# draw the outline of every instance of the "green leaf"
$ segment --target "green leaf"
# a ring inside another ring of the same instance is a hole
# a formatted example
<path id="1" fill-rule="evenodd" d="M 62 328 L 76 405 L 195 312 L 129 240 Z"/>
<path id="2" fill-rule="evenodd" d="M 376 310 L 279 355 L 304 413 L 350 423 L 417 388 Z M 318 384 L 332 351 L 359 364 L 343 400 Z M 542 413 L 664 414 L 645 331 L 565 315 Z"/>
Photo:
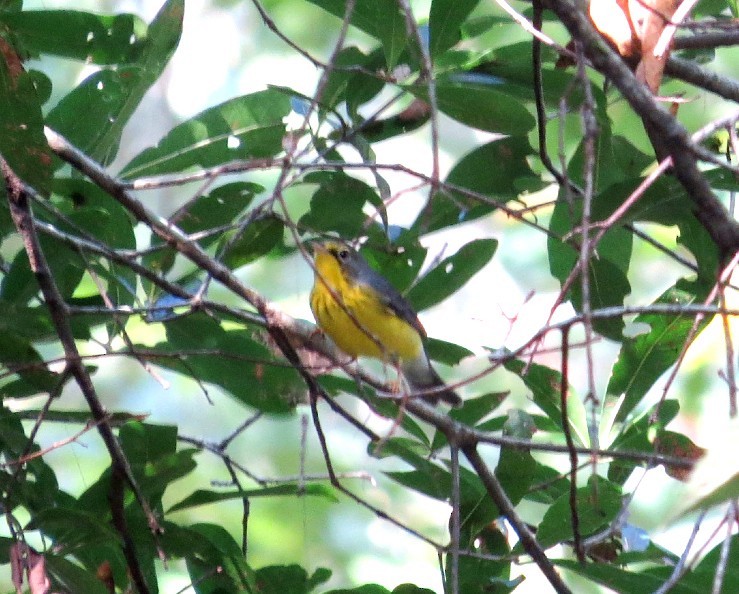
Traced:
<path id="1" fill-rule="evenodd" d="M 569 492 L 570 481 L 562 476 L 562 472 L 540 463 L 537 463 L 533 473 L 530 490 L 525 494 L 524 499 L 546 505 L 551 505 L 565 494 Z"/>
<path id="2" fill-rule="evenodd" d="M 182 171 L 194 167 L 211 167 L 233 160 L 271 157 L 282 151 L 282 142 L 285 132 L 285 125 L 283 121 L 290 111 L 290 100 L 283 93 L 271 89 L 232 99 L 204 111 L 193 118 L 175 127 L 154 147 L 145 150 L 131 161 L 121 172 L 121 178 L 128 179 Z"/>
<path id="3" fill-rule="evenodd" d="M 557 371 L 539 364 L 525 362 L 520 360 L 509 360 L 504 363 L 505 368 L 519 376 L 531 391 L 534 404 L 540 408 L 559 431 L 562 431 L 561 390 L 561 374 Z M 578 396 L 570 391 L 567 400 L 567 415 L 573 435 L 579 444 L 586 444 L 587 427 L 585 409 Z"/>
<path id="4" fill-rule="evenodd" d="M 167 510 L 167 514 L 189 508 L 227 501 L 257 497 L 296 496 L 315 496 L 322 497 L 332 502 L 338 502 L 332 488 L 316 483 L 309 483 L 304 485 L 294 484 L 287 484 L 241 491 L 227 491 L 220 492 L 201 490 L 196 490 L 184 499 L 173 505 Z"/>
<path id="5" fill-rule="evenodd" d="M 167 541 L 168 548 L 176 548 L 181 556 L 185 557 L 190 578 L 197 594 L 221 594 L 225 592 L 255 592 L 259 590 L 253 570 L 248 566 L 239 547 L 230 534 L 221 526 L 203 523 L 193 525 L 184 529 L 174 525 L 165 526 L 164 537 Z"/>
<path id="6" fill-rule="evenodd" d="M 591 563 L 581 564 L 576 561 L 557 559 L 552 559 L 555 565 L 569 570 L 613 590 L 623 594 L 639 594 L 645 592 L 656 592 L 664 583 L 666 579 L 641 571 L 637 571 L 631 568 L 623 569 L 617 566 L 600 563 Z M 699 594 L 710 590 L 710 584 L 707 584 L 707 589 L 696 591 L 691 588 L 687 588 L 682 585 L 682 578 L 670 589 L 670 593 L 683 594 Z"/>
<path id="7" fill-rule="evenodd" d="M 722 550 L 723 543 L 717 544 L 699 563 L 687 578 L 691 581 L 693 575 L 696 579 L 696 585 L 701 584 L 713 584 L 714 577 L 718 569 L 720 563 L 724 570 L 722 586 L 722 591 L 727 592 L 739 591 L 739 538 L 736 534 L 730 537 L 728 556 L 724 560 Z"/>
<path id="8" fill-rule="evenodd" d="M 266 216 L 252 221 L 238 237 L 235 241 L 231 241 L 228 235 L 223 236 L 221 248 L 218 252 L 224 251 L 221 255 L 224 264 L 233 270 L 250 263 L 265 255 L 282 242 L 284 231 L 284 226 L 281 220 L 273 216 Z"/>
<path id="9" fill-rule="evenodd" d="M 445 184 L 493 198 L 495 202 L 483 203 L 466 195 L 461 191 L 445 188 L 434 192 L 428 206 L 413 224 L 414 229 L 432 231 L 469 221 L 494 211 L 497 203 L 503 203 L 517 198 L 521 191 L 521 186 L 524 180 L 534 180 L 534 175 L 528 163 L 528 159 L 534 152 L 526 138 L 521 136 L 513 136 L 489 142 L 475 149 L 461 158 L 453 168 L 445 180 Z"/>
<path id="10" fill-rule="evenodd" d="M 45 307 L 27 307 L 6 301 L 0 300 L 0 335 L 10 334 L 14 336 L 16 340 L 23 339 L 36 340 L 56 338 L 56 332 L 48 311 Z M 0 348 L 0 357 L 2 357 L 2 348 Z"/>
<path id="11" fill-rule="evenodd" d="M 47 54 L 98 64 L 122 64 L 135 62 L 147 42 L 147 24 L 135 15 L 123 13 L 112 15 L 99 15 L 87 12 L 71 10 L 28 10 L 15 13 L 0 12 L 0 21 L 10 28 L 22 44 L 24 49 L 34 55 Z"/>
<path id="12" fill-rule="evenodd" d="M 513 505 L 517 505 L 528 491 L 533 481 L 537 463 L 528 450 L 502 446 L 498 463 L 495 470 L 495 476 L 497 477 Z M 504 427 L 504 435 L 526 439 L 530 439 L 535 429 L 533 421 L 526 413 L 518 409 L 511 409 L 508 413 L 508 419 Z"/>
<path id="13" fill-rule="evenodd" d="M 44 193 L 48 190 L 50 182 L 52 157 L 43 130 L 44 122 L 41 110 L 41 104 L 34 83 L 34 78 L 24 71 L 22 63 L 14 49 L 3 36 L 0 40 L 0 47 L 3 56 L 0 60 L 0 153 L 10 169 L 23 181 L 38 191 Z"/>
<path id="14" fill-rule="evenodd" d="M 502 582 L 507 581 L 510 577 L 511 562 L 509 557 L 510 551 L 506 537 L 495 523 L 491 523 L 476 534 L 471 534 L 464 530 L 462 536 L 462 546 L 466 544 L 476 552 L 490 557 L 477 557 L 462 555 L 458 558 L 459 568 L 459 592 L 481 593 L 488 592 L 504 593 L 513 590 L 515 583 L 506 588 Z M 446 561 L 447 582 L 450 586 L 452 556 L 447 554 Z"/>
<path id="15" fill-rule="evenodd" d="M 601 477 L 595 475 L 590 477 L 588 485 L 577 489 L 576 498 L 576 506 L 579 522 L 579 532 L 582 537 L 586 537 L 605 527 L 613 520 L 620 510 L 622 493 L 619 487 Z M 572 517 L 570 503 L 570 492 L 564 494 L 548 508 L 539 526 L 537 533 L 537 540 L 544 549 L 573 538 Z"/>
<path id="16" fill-rule="evenodd" d="M 270 566 L 262 568 L 256 571 L 256 580 L 259 594 L 282 594 L 286 593 L 295 594 L 309 594 L 314 588 L 327 580 L 329 576 L 325 572 L 315 573 L 309 577 L 305 569 L 297 565 L 287 565 L 283 566 Z"/>
<path id="17" fill-rule="evenodd" d="M 16 372 L 23 384 L 14 387 L 14 393 L 15 397 L 30 396 L 51 391 L 59 384 L 60 376 L 48 370 L 42 358 L 31 344 L 14 333 L 0 331 L 0 360 L 7 370 Z M 12 396 L 7 386 L 3 386 L 3 397 Z"/>
<path id="18" fill-rule="evenodd" d="M 596 247 L 596 255 L 588 258 L 588 285 L 591 309 L 622 306 L 626 297 L 632 292 L 627 276 L 628 269 L 632 254 L 633 234 L 621 227 L 612 227 L 605 234 Z M 550 271 L 563 285 L 575 269 L 580 266 L 580 258 L 578 250 L 558 238 L 574 232 L 573 241 L 579 242 L 580 238 L 577 231 L 581 223 L 582 212 L 581 201 L 570 205 L 561 192 L 549 226 L 554 235 L 547 238 Z M 623 333 L 624 322 L 621 317 L 594 319 L 593 326 L 596 331 L 610 339 L 620 341 Z M 618 205 L 612 202 L 607 202 L 608 193 L 596 197 L 593 204 L 593 221 L 604 218 Z M 568 296 L 578 313 L 584 309 L 582 278 L 579 275 L 570 286 Z"/>
<path id="19" fill-rule="evenodd" d="M 302 216 L 298 223 L 300 227 L 309 229 L 319 233 L 334 231 L 345 237 L 355 237 L 360 235 L 367 219 L 363 209 L 366 203 L 375 204 L 379 199 L 375 190 L 364 182 L 340 172 L 323 172 L 306 176 L 305 181 L 309 183 L 320 183 L 319 187 L 311 197 L 309 212 Z"/>
<path id="20" fill-rule="evenodd" d="M 366 398 L 375 413 L 393 421 L 398 418 L 399 412 L 399 406 L 397 402 L 388 398 L 367 396 Z M 427 435 L 423 427 L 410 415 L 402 415 L 400 422 L 400 427 L 409 434 L 413 436 L 427 449 L 429 444 Z M 374 444 L 370 444 L 373 455 L 378 455 L 374 448 Z"/>
<path id="21" fill-rule="evenodd" d="M 438 339 L 432 338 L 428 338 L 425 345 L 427 354 L 432 361 L 437 361 L 446 365 L 456 365 L 463 359 L 474 354 L 473 352 L 466 348 L 459 345 Z"/>
<path id="22" fill-rule="evenodd" d="M 350 18 L 350 23 L 381 42 L 384 50 L 387 68 L 391 69 L 395 67 L 398 59 L 408 43 L 408 36 L 404 17 L 401 12 L 398 3 L 393 0 L 357 0 Z M 346 11 L 346 3 L 342 0 L 308 0 L 312 3 L 340 19 L 344 19 Z"/>
<path id="23" fill-rule="evenodd" d="M 84 592 L 87 594 L 108 594 L 108 590 L 104 585 L 97 577 L 94 572 L 86 570 L 62 557 L 48 553 L 44 555 L 46 571 L 53 585 L 52 589 L 55 591 L 78 592 Z"/>
<path id="24" fill-rule="evenodd" d="M 119 432 L 119 438 L 122 448 L 131 464 L 143 464 L 155 462 L 176 452 L 177 437 L 178 427 L 170 425 L 157 425 L 132 421 L 122 426 Z"/>
<path id="25" fill-rule="evenodd" d="M 500 405 L 503 400 L 508 396 L 508 392 L 502 393 L 488 393 L 472 398 L 465 399 L 461 407 L 450 411 L 449 416 L 455 420 L 466 425 L 475 426 L 484 418 Z M 446 445 L 448 441 L 443 432 L 437 430 L 434 435 L 431 447 L 433 451 L 435 451 Z M 489 431 L 493 429 L 486 428 L 485 430 Z M 501 429 L 503 424 L 501 421 Z"/>
<path id="26" fill-rule="evenodd" d="M 356 108 L 376 95 L 384 87 L 385 83 L 380 77 L 369 75 L 365 72 L 356 72 L 352 70 L 355 66 L 371 72 L 381 67 L 382 57 L 379 50 L 368 55 L 354 45 L 343 48 L 336 57 L 335 62 L 336 67 L 330 72 L 322 93 L 320 107 L 326 110 L 336 109 L 341 103 L 347 103 L 347 110 L 353 119 L 357 114 Z M 355 95 L 357 105 L 350 107 L 350 95 Z M 365 92 L 367 96 L 359 99 Z M 349 92 L 350 87 L 355 89 Z M 360 86 L 363 91 L 358 91 Z"/>
<path id="27" fill-rule="evenodd" d="M 376 584 L 366 584 L 359 587 L 351 589 L 339 589 L 326 592 L 325 594 L 392 594 L 388 589 Z"/>
<path id="28" fill-rule="evenodd" d="M 239 181 L 225 184 L 213 189 L 209 194 L 201 196 L 186 208 L 178 212 L 177 223 L 181 230 L 187 234 L 200 233 L 233 223 L 237 216 L 243 212 L 254 199 L 256 195 L 264 191 L 263 187 L 255 183 Z M 219 240 L 220 232 L 197 240 L 201 247 L 206 248 Z"/>
<path id="29" fill-rule="evenodd" d="M 438 56 L 458 43 L 461 38 L 461 26 L 480 0 L 433 0 L 429 14 L 430 52 L 432 57 Z"/>
<path id="30" fill-rule="evenodd" d="M 408 244 L 401 239 L 394 245 L 387 246 L 383 245 L 375 247 L 371 244 L 366 244 L 361 248 L 361 253 L 371 266 L 380 272 L 401 293 L 405 292 L 416 278 L 422 266 L 427 254 L 427 249 L 417 243 L 417 238 Z"/>
<path id="31" fill-rule="evenodd" d="M 89 77 L 73 91 L 64 97 L 48 115 L 47 120 L 48 124 L 91 158 L 105 165 L 111 162 L 117 153 L 121 135 L 124 127 L 148 90 L 159 78 L 179 42 L 184 12 L 184 0 L 168 0 L 162 7 L 149 27 L 146 42 L 141 49 L 138 59 L 129 66 L 99 71 Z"/>
<path id="32" fill-rule="evenodd" d="M 645 324 L 651 329 L 647 332 L 624 341 L 617 360 L 613 368 L 606 395 L 606 406 L 611 406 L 623 396 L 623 401 L 616 416 L 616 422 L 623 422 L 640 402 L 661 375 L 676 362 L 693 327 L 694 317 L 685 315 L 681 316 L 666 314 L 643 314 L 635 317 L 634 324 Z M 665 291 L 654 303 L 678 307 L 696 302 L 696 295 L 688 291 L 689 285 L 683 282 L 679 283 Z M 698 327 L 698 333 L 709 323 L 713 316 L 706 316 Z"/>
<path id="33" fill-rule="evenodd" d="M 646 411 L 637 419 L 623 425 L 623 430 L 610 445 L 610 449 L 618 450 L 639 451 L 650 453 L 655 449 L 650 439 L 650 434 L 664 427 L 675 418 L 679 410 L 679 401 L 667 399 Z M 634 468 L 640 464 L 639 462 L 616 458 L 609 463 L 608 479 L 615 483 L 622 485 L 631 475 Z M 656 423 L 651 419 L 656 409 L 660 410 Z M 606 407 L 618 406 L 618 402 L 609 402 Z"/>
<path id="34" fill-rule="evenodd" d="M 200 382 L 213 384 L 221 387 L 242 402 L 265 412 L 286 412 L 292 409 L 295 399 L 302 398 L 304 387 L 297 373 L 285 364 L 284 360 L 276 360 L 267 348 L 253 340 L 251 332 L 239 329 L 226 331 L 215 321 L 203 315 L 191 315 L 166 322 L 167 340 L 154 346 L 154 350 L 171 357 L 156 357 L 155 363 L 195 378 Z"/>
<path id="35" fill-rule="evenodd" d="M 39 510 L 28 525 L 28 529 L 37 530 L 52 538 L 57 545 L 65 550 L 72 550 L 80 546 L 90 546 L 110 541 L 120 543 L 120 536 L 109 524 L 100 521 L 100 516 L 93 512 L 76 508 L 58 506 Z"/>
<path id="36" fill-rule="evenodd" d="M 498 244 L 496 239 L 480 239 L 471 241 L 463 246 L 453 255 L 446 258 L 431 270 L 408 292 L 407 297 L 417 311 L 422 311 L 442 301 L 453 294 L 466 283 L 492 259 Z"/>
<path id="37" fill-rule="evenodd" d="M 437 105 L 440 111 L 463 124 L 484 131 L 512 135 L 521 135 L 535 127 L 535 119 L 522 103 L 503 89 L 502 85 L 474 83 L 460 78 L 447 77 L 437 79 L 436 90 Z M 419 83 L 406 88 L 414 95 L 428 101 L 428 92 L 427 87 Z"/>

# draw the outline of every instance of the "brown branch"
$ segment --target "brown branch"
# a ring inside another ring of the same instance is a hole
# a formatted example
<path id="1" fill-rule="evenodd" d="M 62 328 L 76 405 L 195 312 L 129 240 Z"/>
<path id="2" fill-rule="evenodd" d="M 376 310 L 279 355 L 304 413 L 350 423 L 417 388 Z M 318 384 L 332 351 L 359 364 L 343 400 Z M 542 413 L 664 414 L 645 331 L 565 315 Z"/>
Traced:
<path id="1" fill-rule="evenodd" d="M 731 31 L 718 31 L 675 37 L 672 46 L 672 50 L 693 49 L 709 49 L 718 47 L 739 45 L 739 31 L 735 30 Z"/>
<path id="2" fill-rule="evenodd" d="M 461 447 L 463 452 L 483 483 L 489 495 L 503 515 L 512 526 L 525 550 L 532 558 L 557 593 L 563 594 L 571 592 L 560 576 L 528 527 L 517 514 L 513 505 L 499 482 L 479 455 L 475 445 L 468 444 Z"/>
<path id="3" fill-rule="evenodd" d="M 570 490 L 569 497 L 571 520 L 571 525 L 573 533 L 574 548 L 578 561 L 585 564 L 585 555 L 579 528 L 580 524 L 577 503 L 577 487 L 578 457 L 571 431 L 568 410 L 568 401 L 569 382 L 568 378 L 569 360 L 569 327 L 562 330 L 561 365 L 560 402 L 562 429 L 569 452 L 570 466 Z"/>
<path id="4" fill-rule="evenodd" d="M 694 213 L 716 244 L 724 260 L 730 258 L 739 248 L 739 227 L 712 191 L 707 181 L 699 171 L 693 145 L 687 132 L 670 114 L 657 104 L 646 86 L 639 82 L 617 53 L 608 45 L 595 29 L 585 13 L 571 0 L 549 1 L 547 5 L 557 15 L 573 37 L 582 43 L 584 51 L 593 66 L 610 80 L 618 89 L 631 106 L 641 117 L 658 155 L 672 157 L 674 165 L 674 174 L 683 186 L 693 203 Z"/>
<path id="5" fill-rule="evenodd" d="M 720 75 L 714 72 L 710 71 L 691 61 L 672 56 L 668 59 L 665 69 L 665 74 L 672 77 L 680 79 L 690 84 L 704 89 L 730 101 L 739 102 L 739 82 Z"/>
<path id="6" fill-rule="evenodd" d="M 124 478 L 131 488 L 147 518 L 151 532 L 155 535 L 161 532 L 157 519 L 134 478 L 130 465 L 107 420 L 107 412 L 102 405 L 87 370 L 83 364 L 67 316 L 66 305 L 48 265 L 37 235 L 29 203 L 29 198 L 21 181 L 3 161 L 1 164 L 6 186 L 11 217 L 22 239 L 29 259 L 30 265 L 38 283 L 65 354 L 67 370 L 75 379 L 98 426 L 98 431 L 110 455 L 113 474 Z M 145 594 L 149 592 L 136 556 L 127 554 L 128 568 L 140 593 Z M 124 541 L 130 541 L 130 536 L 125 530 L 120 533 Z"/>

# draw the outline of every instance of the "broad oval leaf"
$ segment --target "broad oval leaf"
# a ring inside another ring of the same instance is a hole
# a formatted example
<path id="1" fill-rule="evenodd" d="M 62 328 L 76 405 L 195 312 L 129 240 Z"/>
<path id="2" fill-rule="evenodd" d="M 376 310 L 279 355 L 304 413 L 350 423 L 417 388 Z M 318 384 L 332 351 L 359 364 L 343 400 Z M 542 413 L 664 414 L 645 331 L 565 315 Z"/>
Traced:
<path id="1" fill-rule="evenodd" d="M 208 109 L 171 130 L 155 147 L 148 148 L 137 156 L 123 169 L 121 176 L 125 179 L 176 172 L 195 167 L 210 167 L 233 160 L 270 157 L 282 151 L 282 142 L 285 132 L 285 125 L 283 121 L 290 111 L 290 98 L 283 93 L 272 89 L 235 98 Z"/>
<path id="2" fill-rule="evenodd" d="M 407 297 L 417 311 L 422 311 L 442 301 L 454 293 L 465 284 L 491 260 L 496 250 L 498 243 L 496 239 L 479 239 L 466 244 L 453 255 L 446 258 L 429 272 L 408 292 Z"/>
<path id="3" fill-rule="evenodd" d="M 458 43 L 461 38 L 461 27 L 468 16 L 479 2 L 479 0 L 432 0 L 429 15 L 430 51 L 431 56 L 437 56 Z"/>
<path id="4" fill-rule="evenodd" d="M 464 124 L 480 130 L 497 133 L 522 135 L 535 127 L 536 122 L 534 117 L 518 98 L 506 92 L 504 84 L 456 81 L 452 78 L 436 80 L 436 97 L 439 110 L 454 119 Z M 428 101 L 428 89 L 424 86 L 419 84 L 408 87 L 408 90 L 416 96 Z"/>

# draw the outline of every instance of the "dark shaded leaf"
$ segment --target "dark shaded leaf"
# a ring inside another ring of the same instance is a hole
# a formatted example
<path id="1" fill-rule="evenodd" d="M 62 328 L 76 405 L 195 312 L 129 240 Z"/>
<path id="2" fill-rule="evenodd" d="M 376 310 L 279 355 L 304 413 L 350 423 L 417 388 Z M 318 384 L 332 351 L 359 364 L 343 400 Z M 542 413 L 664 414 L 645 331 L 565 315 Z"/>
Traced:
<path id="1" fill-rule="evenodd" d="M 603 237 L 596 247 L 597 257 L 588 258 L 588 284 L 591 308 L 596 309 L 614 306 L 622 306 L 626 296 L 631 293 L 631 288 L 627 275 L 632 253 L 633 235 L 622 227 L 613 227 Z M 577 230 L 581 223 L 581 201 L 571 205 L 561 195 L 555 207 L 550 224 L 550 230 L 555 234 L 547 239 L 550 270 L 562 285 L 573 271 L 580 265 L 579 254 L 576 248 L 558 239 L 574 231 L 573 241 L 579 241 Z M 593 319 L 593 328 L 602 335 L 614 340 L 621 340 L 625 321 L 620 317 Z M 570 285 L 568 296 L 577 311 L 583 311 L 583 289 L 580 274 Z M 593 207 L 595 214 L 596 202 L 600 210 L 593 218 L 598 219 L 604 218 L 617 204 L 612 203 L 605 204 L 608 195 L 600 195 L 595 199 Z"/>
<path id="2" fill-rule="evenodd" d="M 271 215 L 252 221 L 235 241 L 231 241 L 228 235 L 223 236 L 221 250 L 225 251 L 221 256 L 224 264 L 233 270 L 250 263 L 267 254 L 283 240 L 284 226 L 281 220 Z"/>
<path id="3" fill-rule="evenodd" d="M 309 594 L 314 588 L 327 580 L 331 576 L 326 574 L 327 570 L 315 573 L 309 577 L 305 569 L 297 565 L 286 565 L 284 566 L 270 566 L 262 568 L 256 571 L 255 578 L 260 594 L 282 594 L 288 592 L 292 594 Z"/>
<path id="4" fill-rule="evenodd" d="M 537 463 L 528 450 L 502 446 L 498 463 L 495 470 L 495 474 L 513 505 L 517 505 L 528 491 L 533 481 Z M 503 435 L 525 439 L 530 439 L 535 431 L 533 421 L 526 413 L 518 409 L 511 409 L 508 413 L 508 418 L 505 424 Z"/>
<path id="5" fill-rule="evenodd" d="M 0 360 L 9 371 L 15 371 L 22 382 L 23 389 L 28 391 L 25 394 L 17 390 L 22 387 L 16 385 L 15 396 L 29 396 L 52 391 L 59 384 L 60 376 L 48 370 L 42 358 L 33 346 L 13 332 L 0 332 Z M 3 393 L 5 397 L 11 396 L 7 386 L 3 386 Z"/>
<path id="6" fill-rule="evenodd" d="M 292 484 L 285 484 L 276 486 L 240 491 L 217 492 L 213 491 L 197 490 L 179 502 L 171 506 L 166 512 L 169 513 L 203 505 L 247 498 L 260 497 L 291 496 L 319 496 L 334 502 L 338 501 L 331 487 L 315 483 L 309 483 L 304 485 Z"/>
<path id="7" fill-rule="evenodd" d="M 392 594 L 388 589 L 376 584 L 367 584 L 351 589 L 341 589 L 328 591 L 326 594 Z"/>
<path id="8" fill-rule="evenodd" d="M 404 18 L 397 3 L 392 0 L 357 0 L 350 18 L 350 23 L 381 42 L 384 50 L 386 61 L 386 65 L 390 70 L 395 66 L 399 57 L 408 43 L 408 36 Z M 313 4 L 341 19 L 345 18 L 346 8 L 345 0 L 308 0 Z"/>
<path id="9" fill-rule="evenodd" d="M 588 563 L 583 565 L 575 561 L 561 560 L 552 560 L 556 566 L 565 568 L 604 586 L 615 590 L 622 594 L 640 594 L 644 592 L 654 592 L 660 589 L 673 571 L 672 567 L 659 568 L 662 575 L 656 575 L 657 570 L 638 571 L 631 568 L 623 569 L 615 565 L 600 563 Z M 689 575 L 681 577 L 670 589 L 670 593 L 683 594 L 701 594 L 711 589 L 711 579 L 692 584 Z"/>
<path id="10" fill-rule="evenodd" d="M 426 351 L 430 359 L 440 362 L 446 365 L 456 365 L 463 359 L 474 354 L 473 352 L 466 348 L 456 344 L 433 338 L 428 338 L 426 342 Z"/>
<path id="11" fill-rule="evenodd" d="M 431 4 L 429 15 L 430 53 L 433 58 L 457 44 L 461 37 L 461 26 L 480 0 L 434 0 Z"/>
<path id="12" fill-rule="evenodd" d="M 646 411 L 638 418 L 624 425 L 623 432 L 617 436 L 610 447 L 617 450 L 622 449 L 632 451 L 654 452 L 654 448 L 651 442 L 650 434 L 665 427 L 669 422 L 673 420 L 679 411 L 679 404 L 677 400 L 666 400 Z M 608 479 L 615 483 L 622 485 L 627 480 L 638 463 L 634 461 L 616 458 L 609 463 Z M 656 407 L 660 408 L 656 424 L 652 419 Z"/>
<path id="13" fill-rule="evenodd" d="M 365 183 L 357 179 L 340 172 L 322 172 L 306 176 L 305 181 L 309 183 L 320 183 L 319 187 L 311 197 L 309 212 L 302 216 L 298 223 L 301 227 L 310 229 L 317 232 L 325 232 L 334 231 L 345 237 L 357 237 L 365 225 L 367 218 L 363 211 L 366 202 L 372 204 L 377 202 L 379 198 L 374 189 Z"/>
<path id="14" fill-rule="evenodd" d="M 45 556 L 47 572 L 52 582 L 52 587 L 54 591 L 78 592 L 84 592 L 87 594 L 109 594 L 107 589 L 104 585 L 97 577 L 94 572 L 86 570 L 62 557 L 47 553 Z"/>
<path id="15" fill-rule="evenodd" d="M 634 323 L 645 324 L 650 328 L 649 332 L 637 336 L 624 341 L 618 359 L 613 368 L 610 380 L 607 388 L 606 403 L 614 402 L 624 396 L 616 417 L 616 421 L 624 421 L 639 403 L 660 376 L 675 363 L 693 326 L 694 316 L 678 316 L 666 314 L 643 314 L 636 317 Z M 689 291 L 690 285 L 680 280 L 677 285 L 664 292 L 655 302 L 677 306 L 690 304 L 696 302 L 696 294 Z M 704 328 L 712 317 L 707 315 L 698 327 L 698 331 Z"/>
<path id="16" fill-rule="evenodd" d="M 495 202 L 489 204 L 483 203 L 458 191 L 443 189 L 433 193 L 429 204 L 413 225 L 413 229 L 429 232 L 476 219 L 495 210 L 497 203 L 504 203 L 515 198 L 521 193 L 524 180 L 535 180 L 534 174 L 529 165 L 527 160 L 534 152 L 528 140 L 521 136 L 511 136 L 482 145 L 461 158 L 453 168 L 445 180 L 445 184 L 461 188 L 477 194 L 491 197 Z"/>
<path id="17" fill-rule="evenodd" d="M 183 529 L 175 525 L 167 526 L 165 532 L 168 548 L 175 548 L 179 550 L 180 555 L 185 557 L 189 574 L 197 594 L 222 594 L 226 592 L 258 592 L 255 573 L 247 564 L 238 545 L 227 531 L 218 525 L 201 523 Z M 194 547 L 198 554 L 191 554 Z"/>
<path id="18" fill-rule="evenodd" d="M 0 20 L 10 28 L 22 44 L 24 49 L 34 55 L 47 54 L 103 65 L 122 64 L 135 62 L 147 41 L 147 25 L 137 16 L 125 13 L 110 15 L 99 15 L 88 12 L 69 10 L 27 10 L 22 12 L 12 13 L 0 12 Z"/>
<path id="19" fill-rule="evenodd" d="M 296 372 L 282 361 L 275 359 L 267 348 L 253 340 L 250 332 L 242 330 L 225 331 L 217 322 L 203 315 L 191 315 L 166 322 L 167 340 L 156 345 L 152 348 L 170 357 L 156 357 L 155 363 L 195 378 L 202 382 L 218 385 L 244 403 L 266 412 L 286 412 L 292 408 L 295 399 L 303 394 L 304 388 Z"/>
<path id="20" fill-rule="evenodd" d="M 535 120 L 527 108 L 518 100 L 506 92 L 505 86 L 497 84 L 477 84 L 466 81 L 458 81 L 450 77 L 437 79 L 436 88 L 437 104 L 440 111 L 463 124 L 485 131 L 503 134 L 520 135 L 534 128 Z M 421 99 L 428 101 L 428 92 L 425 86 L 418 85 L 406 89 Z"/>
<path id="21" fill-rule="evenodd" d="M 64 97 L 47 116 L 47 124 L 62 135 L 91 158 L 105 165 L 111 162 L 117 153 L 119 141 L 124 127 L 147 91 L 160 76 L 179 42 L 184 11 L 184 0 L 168 0 L 162 7 L 150 25 L 146 40 L 136 61 L 129 66 L 102 70 L 91 75 L 73 91 Z"/>
<path id="22" fill-rule="evenodd" d="M 44 122 L 41 110 L 41 103 L 34 84 L 34 77 L 25 72 L 19 55 L 3 36 L 0 40 L 0 153 L 10 169 L 23 181 L 40 192 L 47 192 L 50 184 L 52 158 L 43 130 Z"/>
<path id="23" fill-rule="evenodd" d="M 607 526 L 617 515 L 622 505 L 620 488 L 607 480 L 596 475 L 590 478 L 587 485 L 577 489 L 576 501 L 579 523 L 580 536 L 586 537 Z M 571 540 L 573 536 L 572 519 L 570 503 L 570 492 L 564 494 L 548 508 L 538 528 L 537 539 L 542 547 L 546 549 L 555 544 Z"/>

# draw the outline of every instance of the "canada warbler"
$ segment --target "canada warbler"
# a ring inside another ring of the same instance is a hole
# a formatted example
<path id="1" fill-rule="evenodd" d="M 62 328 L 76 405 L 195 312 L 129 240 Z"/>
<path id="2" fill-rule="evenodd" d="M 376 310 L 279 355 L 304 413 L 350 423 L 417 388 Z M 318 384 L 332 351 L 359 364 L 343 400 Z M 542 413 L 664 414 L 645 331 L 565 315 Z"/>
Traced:
<path id="1" fill-rule="evenodd" d="M 310 305 L 318 325 L 340 349 L 352 357 L 365 356 L 373 357 L 396 365 L 411 389 L 419 391 L 445 387 L 444 383 L 432 367 L 424 348 L 425 331 L 412 307 L 387 280 L 371 268 L 359 253 L 339 241 L 329 241 L 314 245 L 316 275 L 310 297 Z M 430 402 L 436 404 L 440 400 L 454 406 L 461 406 L 462 398 L 450 389 L 446 388 L 423 396 Z"/>

